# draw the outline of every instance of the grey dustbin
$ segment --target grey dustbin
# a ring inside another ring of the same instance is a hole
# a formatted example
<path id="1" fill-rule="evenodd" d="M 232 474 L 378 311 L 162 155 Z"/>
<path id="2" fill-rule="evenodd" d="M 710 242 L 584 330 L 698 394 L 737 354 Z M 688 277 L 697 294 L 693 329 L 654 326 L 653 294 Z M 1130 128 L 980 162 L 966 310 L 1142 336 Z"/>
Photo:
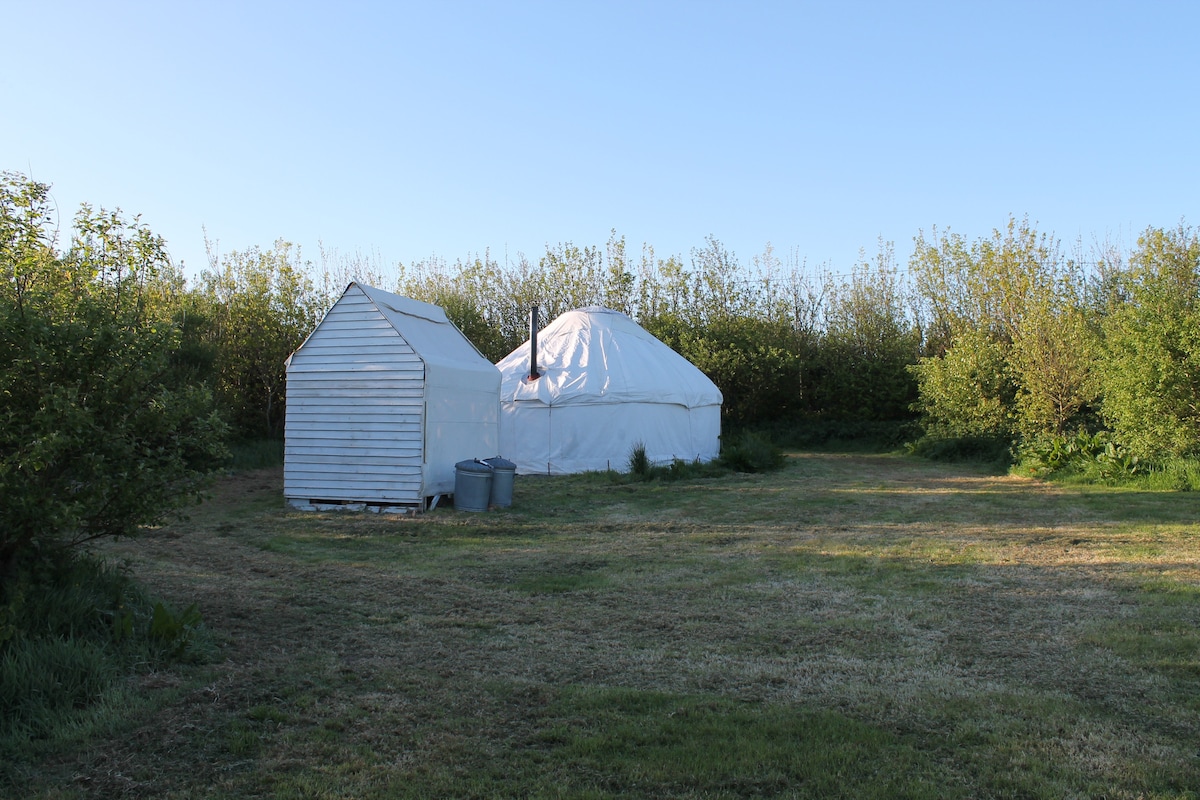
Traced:
<path id="1" fill-rule="evenodd" d="M 460 461 L 455 466 L 455 481 L 454 504 L 456 509 L 466 511 L 487 511 L 491 492 L 493 470 L 490 465 L 476 459 Z"/>
<path id="2" fill-rule="evenodd" d="M 514 479 L 516 464 L 499 456 L 483 460 L 493 468 L 490 504 L 497 507 L 510 507 L 512 503 Z"/>

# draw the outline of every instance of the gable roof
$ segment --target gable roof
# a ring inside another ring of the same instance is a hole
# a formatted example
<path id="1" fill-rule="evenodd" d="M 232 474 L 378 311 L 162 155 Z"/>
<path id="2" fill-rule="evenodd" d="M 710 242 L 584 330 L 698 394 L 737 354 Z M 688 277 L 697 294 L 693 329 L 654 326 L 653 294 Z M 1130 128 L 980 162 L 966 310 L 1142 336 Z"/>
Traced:
<path id="1" fill-rule="evenodd" d="M 468 340 L 448 318 L 440 306 L 409 298 L 359 283 L 351 283 L 346 291 L 355 286 L 366 295 L 397 332 L 401 335 L 426 363 L 444 366 L 457 366 L 476 361 L 492 366 L 473 344 Z"/>
<path id="2" fill-rule="evenodd" d="M 326 321 L 337 315 L 340 305 L 351 296 L 360 294 L 374 307 L 400 338 L 410 346 L 425 366 L 426 382 L 451 387 L 472 388 L 487 383 L 493 392 L 499 381 L 499 372 L 459 330 L 440 307 L 352 281 L 302 344 L 284 362 L 290 368 L 295 358 L 319 332 Z"/>

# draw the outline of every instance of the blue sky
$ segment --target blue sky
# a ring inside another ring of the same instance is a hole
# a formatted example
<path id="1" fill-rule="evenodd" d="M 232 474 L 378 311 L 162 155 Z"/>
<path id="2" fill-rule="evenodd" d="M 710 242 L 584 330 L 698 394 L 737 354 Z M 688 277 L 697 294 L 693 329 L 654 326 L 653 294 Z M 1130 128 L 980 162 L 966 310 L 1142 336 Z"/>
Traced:
<path id="1" fill-rule="evenodd" d="M 318 242 L 339 253 L 372 253 L 385 262 L 523 253 L 535 261 L 549 244 L 603 245 L 614 227 L 635 252 L 649 242 L 660 256 L 688 254 L 712 234 L 746 263 L 770 242 L 778 256 L 844 273 L 882 237 L 905 263 L 915 234 L 936 226 L 975 239 L 1023 215 L 1070 246 L 1109 240 L 1129 247 L 1144 227 L 1198 222 L 1200 198 L 1200 2 L 570 2 L 271 3 L 241 2 L 4 2 L 0 166 L 50 184 L 66 228 L 80 201 L 139 215 L 192 272 L 205 266 L 204 232 L 226 252 L 287 238 L 316 261 Z"/>

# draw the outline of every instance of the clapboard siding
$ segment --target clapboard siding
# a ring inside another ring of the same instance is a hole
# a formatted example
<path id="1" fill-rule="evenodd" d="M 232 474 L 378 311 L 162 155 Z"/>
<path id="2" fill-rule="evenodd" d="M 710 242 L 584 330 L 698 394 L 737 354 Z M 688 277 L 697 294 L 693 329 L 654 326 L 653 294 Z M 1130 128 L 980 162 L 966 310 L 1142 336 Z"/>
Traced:
<path id="1" fill-rule="evenodd" d="M 323 469 L 322 465 L 336 464 L 351 460 L 356 464 L 362 466 L 383 466 L 387 467 L 420 466 L 420 454 L 415 452 L 406 456 L 393 454 L 372 456 L 359 454 L 348 456 L 343 452 L 335 453 L 310 453 L 294 456 L 298 470 L 303 471 L 318 471 Z"/>
<path id="2" fill-rule="evenodd" d="M 327 342 L 335 342 L 340 340 L 361 338 L 370 332 L 385 332 L 393 330 L 386 320 L 377 320 L 373 322 L 363 322 L 353 323 L 346 321 L 334 320 L 328 325 L 322 328 L 321 339 Z"/>
<path id="3" fill-rule="evenodd" d="M 356 348 L 322 348 L 318 346 L 306 352 L 306 358 L 295 363 L 296 371 L 323 371 L 343 369 L 360 369 L 362 365 L 414 371 L 423 371 L 423 364 L 417 356 L 397 355 L 392 347 L 376 345 L 364 345 Z"/>
<path id="4" fill-rule="evenodd" d="M 419 492 L 421 487 L 421 473 L 410 474 L 396 473 L 394 477 L 378 474 L 342 475 L 323 470 L 309 471 L 293 469 L 283 483 L 284 490 L 290 487 L 307 489 L 306 493 L 300 497 L 307 500 L 363 500 L 362 495 L 354 494 L 371 488 L 381 492 L 387 489 L 396 489 L 403 492 Z M 390 499 L 403 504 L 404 494 L 398 494 Z"/>
<path id="5" fill-rule="evenodd" d="M 422 425 L 421 407 L 401 408 L 394 406 L 374 406 L 366 404 L 355 405 L 343 405 L 336 403 L 319 406 L 314 403 L 307 404 L 299 403 L 288 407 L 287 411 L 297 428 L 318 426 L 327 420 L 345 422 L 382 423 L 396 425 Z M 336 398 L 344 403 L 352 398 Z"/>
<path id="6" fill-rule="evenodd" d="M 330 446 L 320 453 L 314 453 L 307 444 L 290 441 L 285 449 L 285 455 L 302 459 L 304 463 L 325 463 L 323 459 L 340 460 L 352 460 L 360 458 L 373 458 L 404 459 L 421 456 L 418 449 L 400 447 L 390 443 L 382 443 L 377 440 L 364 440 L 360 441 L 345 441 Z"/>
<path id="7" fill-rule="evenodd" d="M 313 381 L 306 379 L 289 381 L 287 396 L 289 404 L 301 402 L 328 402 L 335 403 L 341 400 L 349 400 L 355 402 L 393 402 L 398 396 L 394 387 L 381 386 L 359 387 L 348 387 L 328 381 Z"/>
<path id="8" fill-rule="evenodd" d="M 290 483 L 294 486 L 308 486 L 314 489 L 324 487 L 340 489 L 405 487 L 415 489 L 420 488 L 420 476 L 418 471 L 413 478 L 398 472 L 393 475 L 374 473 L 342 474 L 332 474 L 327 471 L 317 469 L 311 470 L 295 469 L 290 474 Z M 325 495 L 329 499 L 348 499 L 348 498 Z M 322 496 L 319 494 L 313 494 L 314 498 Z"/>
<path id="9" fill-rule="evenodd" d="M 320 444 L 323 440 L 359 442 L 377 440 L 382 444 L 408 450 L 420 448 L 421 425 L 406 424 L 394 426 L 383 423 L 374 422 L 358 423 L 354 421 L 340 421 L 336 424 L 330 423 L 326 426 L 312 424 L 298 425 L 289 431 L 296 437 L 298 445 L 300 439 L 308 440 L 306 446 L 327 446 Z"/>
<path id="10" fill-rule="evenodd" d="M 365 398 L 373 395 L 365 393 L 376 390 L 391 392 L 394 398 L 424 398 L 424 383 L 415 386 L 413 381 L 372 381 L 368 383 L 354 380 L 353 373 L 329 373 L 315 377 L 311 374 L 289 378 L 288 385 L 289 397 L 294 387 L 299 390 L 308 389 L 322 391 L 335 388 L 341 391 L 362 391 Z M 364 387 L 358 390 L 356 383 Z"/>
<path id="11" fill-rule="evenodd" d="M 417 502 L 407 499 L 421 494 L 421 482 L 418 478 L 409 483 L 382 484 L 378 485 L 358 482 L 334 483 L 324 480 L 305 483 L 285 481 L 284 491 L 286 498 L 307 501 L 326 501 L 359 502 L 386 504 L 412 504 Z"/>
<path id="12" fill-rule="evenodd" d="M 388 420 L 351 418 L 333 419 L 326 418 L 295 421 L 289 427 L 289 431 L 297 436 L 307 432 L 315 434 L 327 433 L 337 433 L 336 438 L 364 438 L 370 436 L 385 438 L 410 438 L 419 434 L 421 429 L 421 423 L 407 423 Z"/>
<path id="13" fill-rule="evenodd" d="M 285 495 L 292 499 L 367 502 L 422 503 L 423 461 L 424 365 L 419 355 L 360 290 L 346 292 L 293 357 L 288 368 L 285 464 Z"/>
<path id="14" fill-rule="evenodd" d="M 300 427 L 320 425 L 326 422 L 356 422 L 366 424 L 403 425 L 408 424 L 421 425 L 420 406 L 405 407 L 363 404 L 358 406 L 342 406 L 332 405 L 322 406 L 298 404 L 287 410 L 293 415 L 292 422 Z"/>

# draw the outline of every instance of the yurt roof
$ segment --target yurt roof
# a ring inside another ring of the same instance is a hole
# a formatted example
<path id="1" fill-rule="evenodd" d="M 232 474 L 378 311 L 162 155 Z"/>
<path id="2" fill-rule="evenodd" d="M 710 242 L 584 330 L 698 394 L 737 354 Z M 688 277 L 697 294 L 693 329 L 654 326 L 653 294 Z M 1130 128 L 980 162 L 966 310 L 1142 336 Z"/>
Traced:
<path id="1" fill-rule="evenodd" d="M 720 390 L 696 367 L 623 313 L 602 307 L 588 307 L 565 312 L 538 333 L 538 369 L 542 377 L 528 381 L 530 344 L 526 342 L 496 364 L 502 375 L 501 401 L 530 401 L 552 406 L 634 402 L 674 404 L 691 408 L 721 404 Z"/>

